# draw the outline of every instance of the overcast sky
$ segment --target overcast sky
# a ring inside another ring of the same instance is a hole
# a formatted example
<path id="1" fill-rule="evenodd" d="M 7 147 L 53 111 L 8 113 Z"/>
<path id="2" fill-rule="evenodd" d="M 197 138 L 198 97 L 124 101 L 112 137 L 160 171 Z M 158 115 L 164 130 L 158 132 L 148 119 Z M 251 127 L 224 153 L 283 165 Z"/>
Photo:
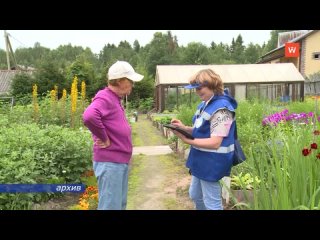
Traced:
<path id="1" fill-rule="evenodd" d="M 133 41 L 138 40 L 141 46 L 144 46 L 152 40 L 155 32 L 160 32 L 167 33 L 168 30 L 6 30 L 10 35 L 10 40 L 13 50 L 25 47 L 33 47 L 36 42 L 39 42 L 41 46 L 54 49 L 61 45 L 66 45 L 70 43 L 73 46 L 89 47 L 94 53 L 99 53 L 107 43 L 118 45 L 120 41 L 126 40 L 128 42 L 133 46 Z M 179 46 L 183 45 L 184 46 L 191 42 L 200 42 L 210 47 L 211 42 L 231 44 L 232 38 L 236 39 L 236 38 L 240 33 L 246 47 L 250 42 L 261 45 L 269 40 L 271 30 L 171 30 L 172 35 L 177 37 Z M 5 50 L 4 30 L 1 30 L 0 37 L 0 49 Z"/>

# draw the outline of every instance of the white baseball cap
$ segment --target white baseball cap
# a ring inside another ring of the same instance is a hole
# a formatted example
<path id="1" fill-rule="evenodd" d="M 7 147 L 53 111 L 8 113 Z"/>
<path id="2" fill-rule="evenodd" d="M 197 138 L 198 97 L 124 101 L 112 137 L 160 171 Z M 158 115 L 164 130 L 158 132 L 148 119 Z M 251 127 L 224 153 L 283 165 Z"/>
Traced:
<path id="1" fill-rule="evenodd" d="M 135 82 L 137 82 L 143 79 L 144 76 L 140 74 L 136 73 L 132 66 L 127 62 L 125 61 L 118 61 L 115 63 L 109 68 L 108 73 L 108 79 L 110 80 L 114 79 L 127 78 Z"/>

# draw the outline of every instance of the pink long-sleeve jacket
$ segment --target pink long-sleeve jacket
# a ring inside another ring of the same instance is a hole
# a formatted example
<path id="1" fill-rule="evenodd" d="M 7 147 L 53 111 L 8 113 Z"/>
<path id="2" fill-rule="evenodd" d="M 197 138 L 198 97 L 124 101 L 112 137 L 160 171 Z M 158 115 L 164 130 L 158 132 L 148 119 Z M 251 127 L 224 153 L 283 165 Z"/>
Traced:
<path id="1" fill-rule="evenodd" d="M 99 162 L 106 162 L 127 163 L 130 161 L 132 154 L 132 149 L 131 128 L 126 118 L 125 111 L 121 104 L 121 98 L 107 87 L 104 89 L 99 91 L 94 98 L 92 102 L 83 113 L 83 121 L 86 127 L 91 131 L 94 142 L 98 139 L 106 141 L 109 137 L 111 144 L 108 148 L 101 148 L 96 144 L 93 145 L 93 160 Z"/>

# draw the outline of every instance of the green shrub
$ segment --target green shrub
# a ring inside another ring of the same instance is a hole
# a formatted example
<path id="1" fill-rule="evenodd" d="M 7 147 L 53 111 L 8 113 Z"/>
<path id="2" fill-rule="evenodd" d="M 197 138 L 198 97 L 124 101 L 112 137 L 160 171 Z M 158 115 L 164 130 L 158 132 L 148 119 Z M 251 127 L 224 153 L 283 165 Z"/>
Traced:
<path id="1" fill-rule="evenodd" d="M 92 144 L 91 135 L 88 130 L 83 129 L 73 130 L 64 128 L 59 126 L 49 125 L 44 129 L 35 124 L 13 124 L 5 126 L 0 126 L 1 133 L 0 138 L 0 183 L 51 183 L 57 179 L 63 183 L 74 183 L 81 182 L 81 176 L 85 170 L 90 169 L 92 164 Z M 48 197 L 48 194 L 0 194 L 0 209 L 24 209 L 30 207 L 30 201 L 36 202 Z"/>

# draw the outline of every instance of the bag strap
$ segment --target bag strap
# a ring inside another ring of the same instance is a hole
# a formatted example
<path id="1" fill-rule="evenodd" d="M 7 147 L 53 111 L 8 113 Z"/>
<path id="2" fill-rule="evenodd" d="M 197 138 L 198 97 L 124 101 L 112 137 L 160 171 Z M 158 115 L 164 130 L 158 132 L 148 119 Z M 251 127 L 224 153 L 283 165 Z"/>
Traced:
<path id="1" fill-rule="evenodd" d="M 236 120 L 234 120 L 235 122 L 235 135 L 234 133 L 235 139 L 238 139 L 237 134 L 237 127 Z"/>

